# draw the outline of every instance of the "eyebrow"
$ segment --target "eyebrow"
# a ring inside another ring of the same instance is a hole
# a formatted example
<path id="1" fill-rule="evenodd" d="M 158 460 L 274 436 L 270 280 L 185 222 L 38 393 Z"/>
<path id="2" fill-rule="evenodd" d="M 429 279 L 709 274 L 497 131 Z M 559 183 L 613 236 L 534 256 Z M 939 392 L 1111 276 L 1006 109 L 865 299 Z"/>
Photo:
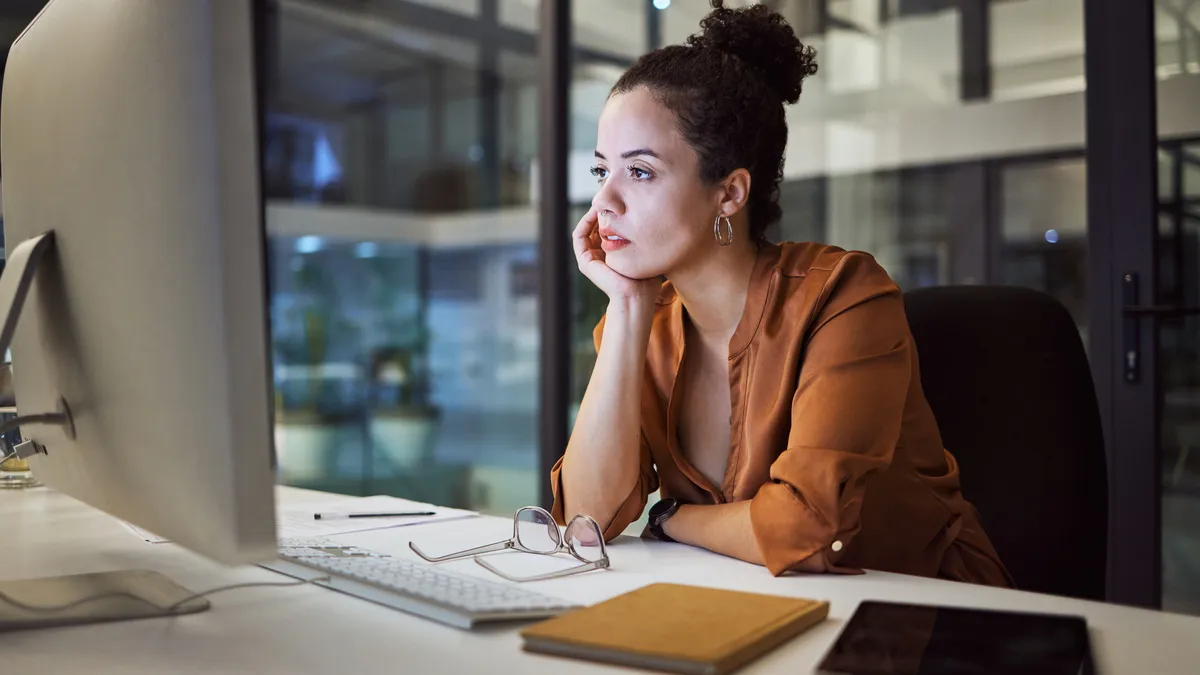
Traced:
<path id="1" fill-rule="evenodd" d="M 648 148 L 639 148 L 622 153 L 621 158 L 628 159 L 635 156 L 647 156 L 661 159 L 659 155 L 654 151 Z M 596 149 L 595 153 L 595 157 L 604 160 L 608 159 Z"/>

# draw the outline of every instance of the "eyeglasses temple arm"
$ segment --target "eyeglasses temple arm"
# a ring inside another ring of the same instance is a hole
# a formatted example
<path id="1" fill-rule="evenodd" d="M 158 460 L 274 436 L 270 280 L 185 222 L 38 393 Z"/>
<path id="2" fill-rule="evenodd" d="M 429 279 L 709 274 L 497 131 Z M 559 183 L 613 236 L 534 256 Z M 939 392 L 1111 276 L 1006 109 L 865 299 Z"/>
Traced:
<path id="1" fill-rule="evenodd" d="M 546 580 L 608 567 L 608 560 L 597 561 L 566 569 L 528 577 L 514 577 L 498 569 L 483 559 L 476 557 L 475 562 L 495 574 L 510 581 L 519 582 Z"/>
<path id="2" fill-rule="evenodd" d="M 410 549 L 420 557 L 428 562 L 436 563 L 454 559 L 463 558 L 491 552 L 506 550 L 512 547 L 512 540 L 506 540 L 482 546 L 440 556 L 429 556 L 419 549 L 416 544 L 410 541 L 409 544 Z"/>

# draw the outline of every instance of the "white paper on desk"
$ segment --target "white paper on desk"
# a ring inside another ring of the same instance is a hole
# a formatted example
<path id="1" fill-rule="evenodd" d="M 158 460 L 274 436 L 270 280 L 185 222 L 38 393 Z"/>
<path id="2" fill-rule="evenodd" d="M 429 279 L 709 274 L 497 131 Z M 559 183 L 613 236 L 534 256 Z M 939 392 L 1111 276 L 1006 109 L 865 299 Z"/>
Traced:
<path id="1" fill-rule="evenodd" d="M 131 533 L 149 543 L 169 543 L 168 539 L 161 537 L 150 532 L 125 521 L 120 521 Z"/>
<path id="2" fill-rule="evenodd" d="M 477 516 L 476 512 L 448 508 L 382 495 L 358 498 L 347 498 L 297 506 L 280 506 L 277 510 L 277 531 L 280 538 L 314 538 L 372 530 L 393 528 Z M 314 519 L 315 513 L 330 512 L 342 513 L 355 512 L 392 512 L 397 511 L 432 511 L 437 515 L 427 516 L 321 520 Z"/>
<path id="3" fill-rule="evenodd" d="M 382 529 L 476 516 L 476 512 L 448 508 L 381 495 L 361 498 L 349 496 L 326 502 L 307 504 L 302 507 L 276 505 L 277 537 L 298 538 L 315 538 L 378 529 Z M 357 512 L 412 511 L 434 511 L 436 515 L 430 516 L 363 519 L 315 520 L 314 514 L 324 512 L 346 513 Z M 120 521 L 131 533 L 149 543 L 169 543 L 169 540 L 125 521 Z"/>

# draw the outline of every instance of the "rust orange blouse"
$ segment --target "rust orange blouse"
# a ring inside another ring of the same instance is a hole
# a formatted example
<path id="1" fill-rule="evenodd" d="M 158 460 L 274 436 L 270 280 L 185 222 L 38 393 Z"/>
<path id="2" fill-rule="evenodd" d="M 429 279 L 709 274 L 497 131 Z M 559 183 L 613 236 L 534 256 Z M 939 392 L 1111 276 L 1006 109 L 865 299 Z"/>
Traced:
<path id="1" fill-rule="evenodd" d="M 900 290 L 870 255 L 817 244 L 787 243 L 760 247 L 744 311 L 730 344 L 728 365 L 731 407 L 731 449 L 723 481 L 716 486 L 690 464 L 678 443 L 677 428 L 682 378 L 677 377 L 685 350 L 684 306 L 668 281 L 663 285 L 650 336 L 641 404 L 641 478 L 605 531 L 610 540 L 639 518 L 652 491 L 697 505 L 750 500 L 752 528 L 767 568 L 776 576 L 822 550 L 829 572 L 856 573 L 866 568 L 994 585 L 1012 585 L 973 508 L 961 495 L 956 459 L 943 448 L 938 428 L 921 388 L 916 351 L 909 331 Z M 561 460 L 552 470 L 555 518 L 563 522 Z M 603 318 L 594 333 L 598 350 L 603 328 Z"/>

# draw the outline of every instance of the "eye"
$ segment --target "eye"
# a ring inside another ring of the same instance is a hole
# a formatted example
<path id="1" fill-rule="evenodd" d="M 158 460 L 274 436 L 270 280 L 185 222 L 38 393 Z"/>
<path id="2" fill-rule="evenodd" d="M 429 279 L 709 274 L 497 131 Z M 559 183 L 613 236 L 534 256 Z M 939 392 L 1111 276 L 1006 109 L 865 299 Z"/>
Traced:
<path id="1" fill-rule="evenodd" d="M 639 181 L 648 180 L 652 177 L 651 173 L 645 169 L 637 167 L 629 167 L 627 170 L 627 174 L 632 178 Z"/>
<path id="2" fill-rule="evenodd" d="M 593 166 L 590 170 L 591 175 L 597 178 L 597 182 L 601 182 L 606 178 L 608 174 L 608 170 L 604 168 L 597 166 Z"/>

